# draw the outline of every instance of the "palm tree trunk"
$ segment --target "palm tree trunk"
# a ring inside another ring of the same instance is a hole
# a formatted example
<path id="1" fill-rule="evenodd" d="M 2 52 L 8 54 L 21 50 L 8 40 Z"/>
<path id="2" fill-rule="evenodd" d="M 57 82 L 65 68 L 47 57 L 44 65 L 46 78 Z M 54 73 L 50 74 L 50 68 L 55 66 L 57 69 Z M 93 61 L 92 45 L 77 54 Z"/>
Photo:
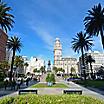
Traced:
<path id="1" fill-rule="evenodd" d="M 92 67 L 92 63 L 90 61 L 90 65 L 91 73 L 91 79 L 93 76 L 93 72 Z"/>
<path id="2" fill-rule="evenodd" d="M 14 76 L 12 76 L 13 70 L 14 61 L 15 53 L 15 49 L 13 49 L 13 53 L 11 65 L 10 77 L 10 81 L 12 81 L 12 77 Z"/>
<path id="3" fill-rule="evenodd" d="M 82 62 L 83 68 L 81 68 L 85 70 L 83 70 L 84 78 L 86 81 L 86 76 L 85 69 L 84 56 L 84 54 L 83 47 L 81 48 L 82 56 Z"/>
<path id="4" fill-rule="evenodd" d="M 82 56 L 82 65 L 85 66 L 84 61 L 84 55 L 83 48 L 81 48 Z"/>
<path id="5" fill-rule="evenodd" d="M 100 30 L 102 43 L 103 47 L 104 50 L 104 38 L 103 33 L 103 29 L 101 28 Z"/>

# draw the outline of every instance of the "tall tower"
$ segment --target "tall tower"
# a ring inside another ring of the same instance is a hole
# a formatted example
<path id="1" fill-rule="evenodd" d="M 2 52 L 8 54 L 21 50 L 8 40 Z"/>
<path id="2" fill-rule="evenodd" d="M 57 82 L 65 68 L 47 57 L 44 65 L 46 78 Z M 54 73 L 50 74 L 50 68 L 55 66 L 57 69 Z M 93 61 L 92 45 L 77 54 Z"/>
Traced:
<path id="1" fill-rule="evenodd" d="M 60 67 L 61 63 L 60 65 L 61 62 L 62 56 L 62 46 L 60 42 L 60 39 L 58 38 L 56 38 L 54 48 L 54 66 L 56 67 Z"/>

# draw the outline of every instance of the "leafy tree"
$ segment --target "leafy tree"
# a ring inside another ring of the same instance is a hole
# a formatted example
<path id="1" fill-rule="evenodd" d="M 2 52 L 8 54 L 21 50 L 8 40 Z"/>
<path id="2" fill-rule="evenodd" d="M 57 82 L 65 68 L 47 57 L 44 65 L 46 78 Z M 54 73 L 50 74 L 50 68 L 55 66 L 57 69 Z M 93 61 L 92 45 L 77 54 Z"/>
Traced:
<path id="1" fill-rule="evenodd" d="M 101 66 L 98 71 L 97 74 L 99 76 L 100 76 L 104 77 L 104 67 Z"/>
<path id="2" fill-rule="evenodd" d="M 8 71 L 10 67 L 10 66 L 8 62 L 9 61 L 1 61 L 0 64 L 0 69 L 1 77 L 3 77 L 3 78 L 8 75 Z"/>
<path id="3" fill-rule="evenodd" d="M 12 14 L 8 13 L 11 9 L 11 7 L 8 7 L 7 4 L 6 4 L 2 2 L 0 2 L 0 24 L 1 28 L 7 32 L 7 30 L 11 30 L 12 27 L 13 29 L 13 25 L 14 21 L 13 20 L 14 16 Z"/>
<path id="4" fill-rule="evenodd" d="M 7 62 L 9 61 L 1 61 L 0 64 L 0 69 L 4 70 L 4 72 L 8 71 L 8 70 L 10 67 L 9 63 Z"/>
<path id="5" fill-rule="evenodd" d="M 42 73 L 42 75 L 45 71 L 45 67 L 42 66 L 40 69 L 40 70 Z"/>
<path id="6" fill-rule="evenodd" d="M 8 49 L 13 51 L 13 53 L 11 65 L 10 78 L 10 82 L 12 79 L 13 67 L 14 63 L 15 53 L 17 51 L 19 51 L 20 53 L 22 45 L 20 38 L 16 37 L 18 36 L 14 36 L 10 38 L 9 38 L 7 43 L 7 47 Z"/>
<path id="7" fill-rule="evenodd" d="M 50 75 L 48 72 L 46 79 L 46 82 L 51 82 Z"/>
<path id="8" fill-rule="evenodd" d="M 53 72 L 54 70 L 56 74 L 58 71 L 57 67 L 53 67 Z"/>
<path id="9" fill-rule="evenodd" d="M 90 47 L 93 45 L 91 37 L 86 35 L 86 33 L 82 33 L 82 31 L 78 33 L 77 33 L 76 37 L 72 39 L 74 40 L 70 43 L 72 43 L 72 49 L 76 52 L 77 50 L 78 54 L 80 50 L 82 54 L 82 65 L 85 66 L 84 59 L 84 50 L 87 51 L 92 48 Z M 87 77 L 85 75 L 85 70 L 84 72 L 84 77 Z M 87 78 L 85 78 L 85 79 L 86 79 Z"/>
<path id="10" fill-rule="evenodd" d="M 22 57 L 23 56 L 15 56 L 14 63 L 14 67 L 15 65 L 18 70 L 18 75 L 22 73 L 23 75 L 24 71 L 23 68 L 24 70 L 23 66 L 24 68 L 24 61 Z"/>
<path id="11" fill-rule="evenodd" d="M 66 71 L 62 68 L 58 68 L 57 71 L 65 73 L 64 72 Z"/>
<path id="12" fill-rule="evenodd" d="M 91 36 L 96 36 L 100 35 L 101 37 L 103 48 L 104 50 L 104 33 L 103 35 L 104 29 L 104 9 L 101 5 L 100 2 L 98 5 L 94 5 L 94 7 L 90 10 L 88 10 L 88 16 L 85 17 L 84 22 L 86 32 Z"/>
<path id="13" fill-rule="evenodd" d="M 50 78 L 51 76 L 51 81 L 54 85 L 55 83 L 55 75 L 53 74 L 51 74 Z"/>
<path id="14" fill-rule="evenodd" d="M 36 67 L 33 71 L 35 74 L 37 72 L 37 68 Z"/>
<path id="15" fill-rule="evenodd" d="M 48 73 L 46 78 L 46 82 L 51 82 L 53 85 L 55 82 L 55 75 L 50 73 Z"/>
<path id="16" fill-rule="evenodd" d="M 76 69 L 73 67 L 71 67 L 71 74 L 76 73 Z"/>
<path id="17" fill-rule="evenodd" d="M 72 77 L 73 75 L 73 78 L 76 72 L 76 69 L 73 67 L 71 67 L 70 72 L 71 70 L 70 76 Z"/>

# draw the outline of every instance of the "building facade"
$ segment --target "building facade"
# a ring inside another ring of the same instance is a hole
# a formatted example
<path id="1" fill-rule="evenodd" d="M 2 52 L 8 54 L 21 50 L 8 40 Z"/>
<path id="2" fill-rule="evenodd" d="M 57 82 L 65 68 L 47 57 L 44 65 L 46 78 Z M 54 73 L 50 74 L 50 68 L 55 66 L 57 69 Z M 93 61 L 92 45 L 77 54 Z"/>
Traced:
<path id="1" fill-rule="evenodd" d="M 6 56 L 6 45 L 8 37 L 6 33 L 2 30 L 0 28 L 0 61 L 1 61 L 5 60 Z"/>
<path id="2" fill-rule="evenodd" d="M 28 64 L 29 64 L 27 68 L 26 73 L 31 72 L 29 73 L 34 74 L 33 70 L 35 69 L 40 70 L 40 69 L 43 65 L 44 68 L 45 64 L 45 61 L 42 59 L 35 57 L 31 57 L 29 61 L 28 60 Z"/>
<path id="3" fill-rule="evenodd" d="M 13 52 L 10 50 L 6 49 L 6 61 L 10 62 L 8 63 L 10 64 L 12 60 Z"/>
<path id="4" fill-rule="evenodd" d="M 96 73 L 102 65 L 103 67 L 104 65 L 104 53 L 101 53 L 97 51 L 93 51 L 95 52 L 89 52 L 84 54 L 84 60 L 85 58 L 84 62 L 85 60 L 85 65 L 86 73 L 90 73 L 91 72 L 90 68 L 90 64 L 88 63 L 86 63 L 86 58 L 87 56 L 91 55 L 91 56 L 95 61 L 96 62 L 92 62 L 92 65 L 93 73 Z M 79 67 L 81 70 L 81 62 L 82 64 L 81 60 L 81 56 L 79 59 Z M 81 72 L 81 71 L 80 70 L 80 72 Z"/>
<path id="5" fill-rule="evenodd" d="M 59 38 L 56 38 L 54 48 L 54 67 L 61 68 L 63 68 L 64 69 L 66 74 L 70 74 L 71 73 L 71 69 L 72 67 L 75 68 L 77 74 L 78 72 L 77 59 L 75 58 L 67 57 L 63 58 L 62 55 L 62 46 Z"/>

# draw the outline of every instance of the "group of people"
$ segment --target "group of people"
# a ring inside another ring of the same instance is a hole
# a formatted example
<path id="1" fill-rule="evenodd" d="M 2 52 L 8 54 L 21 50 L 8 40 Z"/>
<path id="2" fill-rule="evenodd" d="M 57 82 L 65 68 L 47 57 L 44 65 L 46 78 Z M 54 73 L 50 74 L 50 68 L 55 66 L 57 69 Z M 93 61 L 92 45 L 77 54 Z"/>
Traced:
<path id="1" fill-rule="evenodd" d="M 7 79 L 5 79 L 4 82 L 5 89 L 6 91 L 7 87 L 11 87 L 11 90 L 15 89 L 14 90 L 17 88 L 17 90 L 21 88 L 19 87 L 24 83 L 23 79 L 16 79 L 18 80 L 13 79 L 11 82 Z M 27 87 L 28 85 L 29 79 L 27 78 L 25 81 Z"/>

